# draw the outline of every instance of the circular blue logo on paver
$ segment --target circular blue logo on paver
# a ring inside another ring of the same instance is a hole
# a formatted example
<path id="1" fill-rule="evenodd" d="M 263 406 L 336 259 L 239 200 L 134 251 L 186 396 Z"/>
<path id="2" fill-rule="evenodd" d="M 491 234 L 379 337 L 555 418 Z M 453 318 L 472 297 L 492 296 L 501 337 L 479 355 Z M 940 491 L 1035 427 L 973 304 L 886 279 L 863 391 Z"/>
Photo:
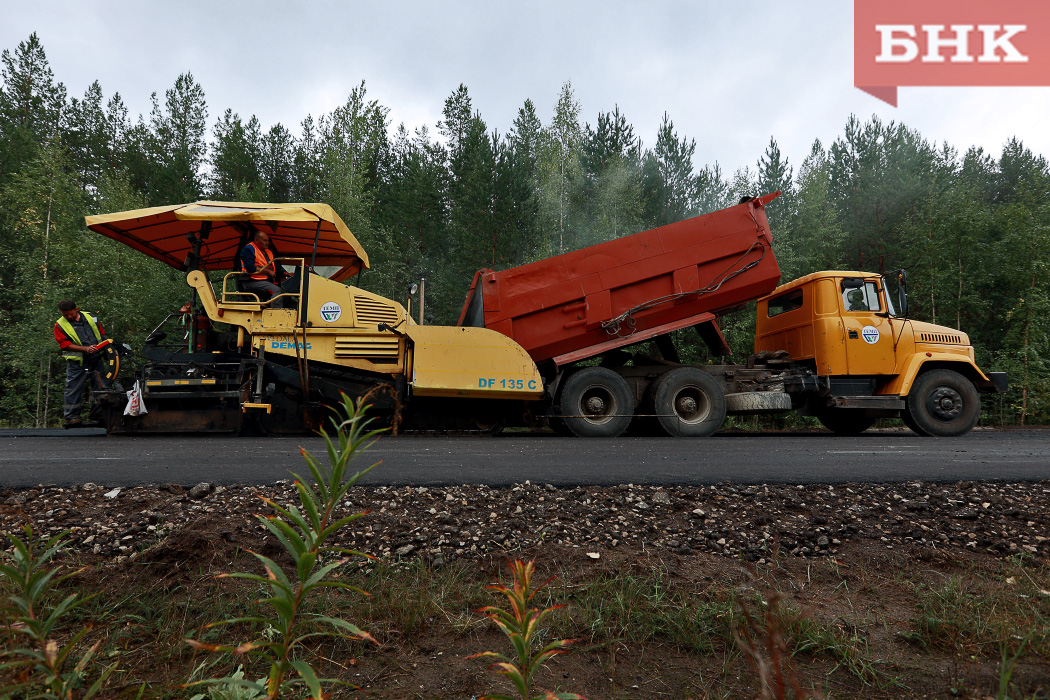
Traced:
<path id="1" fill-rule="evenodd" d="M 341 309 L 340 305 L 334 302 L 327 302 L 321 306 L 320 313 L 325 322 L 332 323 L 338 320 L 341 315 Z"/>

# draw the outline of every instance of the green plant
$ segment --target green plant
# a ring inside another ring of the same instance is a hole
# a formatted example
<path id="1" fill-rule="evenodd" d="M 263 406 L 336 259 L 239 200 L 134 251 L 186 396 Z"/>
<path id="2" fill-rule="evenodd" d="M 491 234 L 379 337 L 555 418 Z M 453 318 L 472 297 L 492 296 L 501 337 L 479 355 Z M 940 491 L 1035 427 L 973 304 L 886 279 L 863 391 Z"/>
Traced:
<path id="1" fill-rule="evenodd" d="M 209 624 L 206 628 L 231 624 L 251 624 L 263 626 L 263 631 L 257 639 L 234 647 L 215 645 L 192 639 L 185 640 L 196 649 L 262 657 L 270 662 L 267 676 L 258 682 L 246 680 L 242 674 L 191 682 L 190 686 L 204 684 L 247 689 L 253 698 L 275 700 L 294 686 L 305 685 L 311 699 L 322 700 L 321 682 L 338 682 L 331 679 L 319 679 L 314 669 L 302 656 L 304 643 L 321 636 L 375 641 L 372 636 L 345 620 L 305 610 L 309 597 L 325 588 L 350 590 L 367 595 L 363 590 L 329 577 L 351 557 L 369 555 L 325 544 L 336 532 L 367 513 L 363 512 L 336 518 L 335 511 L 349 490 L 378 463 L 347 477 L 348 466 L 374 443 L 381 430 L 367 431 L 366 407 L 361 401 L 356 405 L 344 395 L 342 409 L 346 418 L 332 421 L 337 433 L 338 445 L 323 431 L 330 465 L 325 470 L 309 451 L 299 448 L 316 482 L 311 487 L 298 475 L 293 473 L 301 507 L 284 507 L 269 499 L 262 499 L 278 514 L 256 517 L 278 541 L 295 565 L 290 575 L 271 559 L 251 551 L 264 567 L 266 576 L 244 573 L 219 574 L 220 578 L 238 578 L 256 581 L 268 589 L 269 597 L 259 601 L 270 609 L 271 615 L 239 617 Z M 194 700 L 207 697 L 199 693 Z"/>
<path id="2" fill-rule="evenodd" d="M 566 652 L 566 647 L 576 640 L 563 639 L 552 641 L 537 651 L 533 651 L 541 634 L 540 625 L 549 614 L 562 606 L 554 606 L 541 609 L 528 607 L 533 598 L 547 583 L 533 588 L 532 577 L 535 567 L 533 561 L 525 562 L 516 559 L 509 563 L 514 586 L 510 587 L 498 583 L 488 587 L 506 596 L 510 605 L 510 611 L 488 605 L 479 611 L 495 623 L 511 642 L 514 652 L 512 658 L 490 650 L 467 658 L 493 657 L 499 660 L 490 667 L 494 673 L 507 677 L 518 692 L 521 700 L 582 700 L 582 696 L 572 693 L 557 693 L 548 691 L 541 695 L 533 695 L 535 673 L 553 656 Z M 513 700 L 509 695 L 485 695 L 481 700 Z"/>
<path id="3" fill-rule="evenodd" d="M 209 700 L 255 700 L 260 697 L 257 690 L 240 685 L 246 677 L 242 666 L 238 666 L 237 670 L 228 678 L 238 683 L 224 686 L 216 684 L 207 689 L 207 694 L 200 694 L 194 697 Z M 193 670 L 195 675 L 208 665 L 203 663 Z M 264 683 L 266 679 L 259 680 L 260 684 Z"/>
<path id="4" fill-rule="evenodd" d="M 90 666 L 100 642 L 96 641 L 74 662 L 74 652 L 90 629 L 90 625 L 83 626 L 62 645 L 57 639 L 61 624 L 75 608 L 89 599 L 72 593 L 50 608 L 47 602 L 55 586 L 84 569 L 59 576 L 59 567 L 51 563 L 66 546 L 65 533 L 54 536 L 39 546 L 30 524 L 23 527 L 25 539 L 21 539 L 11 533 L 7 535 L 12 547 L 11 552 L 1 552 L 0 577 L 12 591 L 7 600 L 12 604 L 5 609 L 6 632 L 28 640 L 28 645 L 0 652 L 0 675 L 15 679 L 13 683 L 0 686 L 0 696 L 18 690 L 32 697 L 66 700 L 79 693 L 78 697 L 85 700 L 98 693 L 115 668 L 115 664 L 103 669 L 89 686 Z"/>
<path id="5" fill-rule="evenodd" d="M 1007 645 L 1001 645 L 1001 661 L 998 693 L 995 700 L 1009 700 L 1009 690 L 1013 675 L 1016 665 L 1023 653 L 1031 637 L 1031 632 L 1022 642 L 1017 652 L 1013 655 L 1008 657 Z"/>

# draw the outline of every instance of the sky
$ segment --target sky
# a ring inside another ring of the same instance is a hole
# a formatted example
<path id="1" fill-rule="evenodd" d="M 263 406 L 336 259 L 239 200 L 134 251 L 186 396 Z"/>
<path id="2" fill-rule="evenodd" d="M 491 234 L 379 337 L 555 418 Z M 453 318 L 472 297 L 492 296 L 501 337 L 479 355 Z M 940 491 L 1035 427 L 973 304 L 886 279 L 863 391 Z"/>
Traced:
<path id="1" fill-rule="evenodd" d="M 57 80 L 64 83 L 70 96 L 80 96 L 97 79 L 107 98 L 118 91 L 133 116 L 149 113 L 151 92 L 163 97 L 179 74 L 190 71 L 204 89 L 209 106 L 209 130 L 228 107 L 246 119 L 256 114 L 265 129 L 280 121 L 295 134 L 304 116 L 325 114 L 345 101 L 351 89 L 365 80 L 368 97 L 389 108 L 392 131 L 402 122 L 411 129 L 425 125 L 434 133 L 446 98 L 463 83 L 489 129 L 506 134 L 525 99 L 532 99 L 543 122 L 550 120 L 561 85 L 569 80 L 582 107 L 581 120 L 595 124 L 599 113 L 618 106 L 647 146 L 652 146 L 664 112 L 668 113 L 680 135 L 696 140 L 695 167 L 718 162 L 727 175 L 744 165 L 753 168 L 773 136 L 796 171 L 816 138 L 828 145 L 841 134 L 850 115 L 903 122 L 938 144 L 946 141 L 960 150 L 978 145 L 997 158 L 1006 140 L 1015 136 L 1036 153 L 1050 156 L 1050 87 L 900 88 L 897 109 L 853 87 L 853 4 L 847 0 L 736 3 L 699 0 L 692 2 L 551 1 L 358 1 L 191 0 L 161 2 L 104 0 L 0 0 L 0 49 L 11 50 L 36 31 Z"/>

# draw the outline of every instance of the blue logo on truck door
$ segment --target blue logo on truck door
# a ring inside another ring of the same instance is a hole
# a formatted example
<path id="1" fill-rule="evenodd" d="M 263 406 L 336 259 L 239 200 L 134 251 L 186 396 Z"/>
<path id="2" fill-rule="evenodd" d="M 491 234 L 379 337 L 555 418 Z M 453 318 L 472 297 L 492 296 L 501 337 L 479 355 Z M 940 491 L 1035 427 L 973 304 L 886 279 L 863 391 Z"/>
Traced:
<path id="1" fill-rule="evenodd" d="M 866 343 L 871 344 L 876 344 L 880 338 L 880 331 L 876 327 L 869 325 L 862 327 L 861 334 Z"/>

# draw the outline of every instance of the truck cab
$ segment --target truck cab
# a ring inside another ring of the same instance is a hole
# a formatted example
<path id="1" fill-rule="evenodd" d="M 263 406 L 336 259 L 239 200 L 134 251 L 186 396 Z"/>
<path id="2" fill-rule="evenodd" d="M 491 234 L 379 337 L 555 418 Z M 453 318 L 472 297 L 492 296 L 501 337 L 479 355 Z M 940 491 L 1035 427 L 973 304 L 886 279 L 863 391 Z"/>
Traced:
<path id="1" fill-rule="evenodd" d="M 860 433 L 879 417 L 900 417 L 915 431 L 925 435 L 958 435 L 971 429 L 979 416 L 979 392 L 1006 391 L 1005 373 L 984 373 L 977 367 L 968 336 L 959 330 L 908 319 L 906 274 L 902 271 L 888 275 L 867 272 L 834 270 L 814 273 L 778 287 L 772 294 L 757 301 L 755 353 L 786 351 L 796 365 L 811 370 L 816 385 L 797 388 L 807 396 L 804 410 L 818 417 L 826 427 L 841 433 Z"/>

